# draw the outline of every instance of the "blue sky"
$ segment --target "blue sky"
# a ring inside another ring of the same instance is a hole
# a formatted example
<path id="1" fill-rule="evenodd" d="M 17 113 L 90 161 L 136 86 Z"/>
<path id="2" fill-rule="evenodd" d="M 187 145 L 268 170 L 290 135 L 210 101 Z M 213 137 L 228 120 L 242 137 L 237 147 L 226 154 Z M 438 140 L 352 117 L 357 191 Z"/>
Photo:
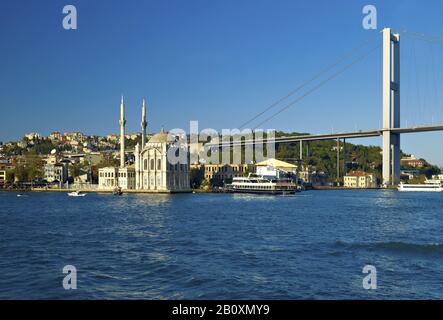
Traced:
<path id="1" fill-rule="evenodd" d="M 148 102 L 148 132 L 158 131 L 163 124 L 165 128 L 188 128 L 190 120 L 199 120 L 200 129 L 210 127 L 218 130 L 237 127 L 359 44 L 375 39 L 383 26 L 443 36 L 443 1 L 294 1 L 271 0 L 103 1 L 41 1 L 5 0 L 0 2 L 0 109 L 1 113 L 0 142 L 16 139 L 28 132 L 80 131 L 90 134 L 105 134 L 117 132 L 120 94 L 124 94 L 127 108 L 127 132 L 139 131 L 141 98 L 146 97 Z M 381 115 L 381 53 L 380 49 L 310 96 L 261 127 L 279 130 L 318 133 L 372 129 L 379 127 Z M 443 123 L 443 54 L 443 44 L 434 45 L 402 36 L 402 125 Z M 442 132 L 403 136 L 402 149 L 443 166 Z M 361 25 L 363 16 L 362 9 L 365 4 L 374 4 L 378 11 L 378 30 L 364 30 Z M 62 7 L 67 4 L 74 4 L 78 11 L 78 30 L 62 29 Z M 379 144 L 381 139 L 368 139 L 359 142 Z"/>

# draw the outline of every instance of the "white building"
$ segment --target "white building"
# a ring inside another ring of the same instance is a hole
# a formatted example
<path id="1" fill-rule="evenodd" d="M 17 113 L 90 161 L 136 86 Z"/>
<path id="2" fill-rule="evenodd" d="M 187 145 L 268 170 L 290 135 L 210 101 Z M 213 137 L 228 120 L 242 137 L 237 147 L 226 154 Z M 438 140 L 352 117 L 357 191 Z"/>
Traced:
<path id="1" fill-rule="evenodd" d="M 44 166 L 44 179 L 50 183 L 55 181 L 63 183 L 67 181 L 68 177 L 68 170 L 66 164 L 55 164 L 49 163 Z"/>
<path id="2" fill-rule="evenodd" d="M 62 136 L 60 132 L 56 131 L 54 132 L 53 132 L 47 137 L 52 141 L 60 141 L 62 140 Z"/>
<path id="3" fill-rule="evenodd" d="M 146 109 L 145 102 L 143 99 L 142 112 L 142 139 L 141 144 L 137 144 L 134 152 L 135 162 L 135 166 L 126 166 L 125 159 L 124 141 L 125 133 L 124 102 L 122 97 L 120 112 L 120 168 L 108 167 L 99 169 L 99 189 L 113 189 L 118 187 L 124 190 L 138 190 L 148 192 L 187 192 L 191 191 L 190 184 L 190 177 L 189 154 L 188 149 L 182 149 L 186 154 L 186 163 L 171 164 L 168 160 L 168 152 L 171 148 L 176 146 L 175 140 L 162 130 L 160 133 L 156 134 L 146 143 Z"/>
<path id="4" fill-rule="evenodd" d="M 146 120 L 146 110 L 145 101 L 143 98 L 142 109 L 142 118 L 141 122 L 142 136 L 141 145 L 137 144 L 135 150 L 135 163 L 136 185 L 136 190 L 144 190 L 152 192 L 190 192 L 190 177 L 189 150 L 187 146 L 180 146 L 176 144 L 177 138 L 167 133 L 162 128 L 161 132 L 151 137 L 149 141 L 145 144 L 147 123 Z M 174 163 L 168 159 L 168 152 L 173 150 L 178 147 L 181 152 L 185 154 L 185 158 L 183 162 Z"/>
<path id="5" fill-rule="evenodd" d="M 376 188 L 377 186 L 377 181 L 375 175 L 360 171 L 353 171 L 349 173 L 344 177 L 344 187 L 349 188 Z"/>
<path id="6" fill-rule="evenodd" d="M 84 140 L 85 136 L 80 132 L 65 132 L 63 136 L 63 138 L 67 141 L 74 141 L 81 142 Z"/>
<path id="7" fill-rule="evenodd" d="M 122 189 L 123 190 L 132 190 L 136 189 L 136 186 L 135 171 L 134 167 L 126 167 L 124 168 L 119 168 L 118 171 L 118 187 Z"/>
<path id="8" fill-rule="evenodd" d="M 24 137 L 31 141 L 39 139 L 41 139 L 41 135 L 37 133 L 28 133 L 27 135 L 26 133 Z"/>
<path id="9" fill-rule="evenodd" d="M 6 183 L 7 174 L 6 170 L 0 170 L 0 185 L 4 184 L 5 183 Z"/>
<path id="10" fill-rule="evenodd" d="M 292 176 L 295 178 L 297 173 L 296 171 L 297 167 L 295 165 L 279 160 L 273 158 L 269 159 L 263 161 L 256 164 L 256 173 L 262 176 L 269 177 L 283 178 L 284 177 Z"/>
<path id="11" fill-rule="evenodd" d="M 171 164 L 168 160 L 168 150 L 174 146 L 174 141 L 168 141 L 168 133 L 163 131 L 153 136 L 144 147 L 137 145 L 135 151 L 136 188 L 139 190 L 148 190 L 154 192 L 187 192 L 191 191 L 190 186 L 190 168 L 189 163 L 181 163 Z"/>
<path id="12" fill-rule="evenodd" d="M 118 187 L 118 168 L 114 167 L 103 167 L 98 170 L 98 175 L 99 175 L 98 179 L 99 183 L 99 189 L 108 190 L 112 190 Z"/>

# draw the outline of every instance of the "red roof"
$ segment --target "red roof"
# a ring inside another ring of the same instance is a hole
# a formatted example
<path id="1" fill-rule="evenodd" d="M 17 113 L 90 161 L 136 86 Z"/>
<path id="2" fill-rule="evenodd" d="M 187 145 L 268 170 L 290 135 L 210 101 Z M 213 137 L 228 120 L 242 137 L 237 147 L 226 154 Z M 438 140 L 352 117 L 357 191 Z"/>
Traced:
<path id="1" fill-rule="evenodd" d="M 361 171 L 352 171 L 348 173 L 347 176 L 354 176 L 361 177 L 368 176 L 371 174 Z"/>

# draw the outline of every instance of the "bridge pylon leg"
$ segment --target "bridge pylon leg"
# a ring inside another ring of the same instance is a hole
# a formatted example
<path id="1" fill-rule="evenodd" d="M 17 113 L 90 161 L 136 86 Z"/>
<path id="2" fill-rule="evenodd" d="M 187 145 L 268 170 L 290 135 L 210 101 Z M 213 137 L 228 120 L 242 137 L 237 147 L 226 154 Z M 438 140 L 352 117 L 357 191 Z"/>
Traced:
<path id="1" fill-rule="evenodd" d="M 392 133 L 391 128 L 400 128 L 400 38 L 398 34 L 393 34 L 390 28 L 383 29 L 383 131 L 383 185 L 388 186 L 397 185 L 400 181 L 400 134 Z"/>

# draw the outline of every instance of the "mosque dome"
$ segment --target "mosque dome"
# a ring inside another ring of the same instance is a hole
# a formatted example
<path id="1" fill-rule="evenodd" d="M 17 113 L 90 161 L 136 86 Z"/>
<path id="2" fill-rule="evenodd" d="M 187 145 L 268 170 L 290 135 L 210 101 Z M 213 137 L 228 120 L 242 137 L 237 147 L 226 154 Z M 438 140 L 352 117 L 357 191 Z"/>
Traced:
<path id="1" fill-rule="evenodd" d="M 168 133 L 167 133 L 162 129 L 160 132 L 152 136 L 148 143 L 164 143 L 168 142 Z"/>

